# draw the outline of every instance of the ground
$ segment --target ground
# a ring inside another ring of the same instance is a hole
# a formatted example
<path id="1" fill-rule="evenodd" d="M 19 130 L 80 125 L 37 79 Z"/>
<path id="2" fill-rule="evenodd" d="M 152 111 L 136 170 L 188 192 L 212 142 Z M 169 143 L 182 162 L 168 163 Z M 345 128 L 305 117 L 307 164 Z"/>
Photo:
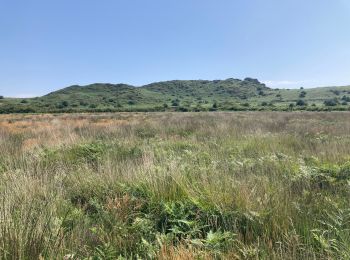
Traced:
<path id="1" fill-rule="evenodd" d="M 64 259 L 155 259 L 317 259 L 350 259 L 350 112 L 203 112 L 199 113 L 138 113 L 10 115 L 0 115 L 0 258 L 5 259 Z"/>

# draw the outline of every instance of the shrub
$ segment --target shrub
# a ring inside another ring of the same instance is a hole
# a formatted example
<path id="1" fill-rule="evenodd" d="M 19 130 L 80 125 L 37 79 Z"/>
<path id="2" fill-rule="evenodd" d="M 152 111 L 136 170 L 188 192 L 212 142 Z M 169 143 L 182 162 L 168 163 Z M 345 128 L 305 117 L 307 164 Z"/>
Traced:
<path id="1" fill-rule="evenodd" d="M 179 107 L 175 110 L 181 112 L 188 112 L 189 110 L 189 108 L 185 107 Z"/>
<path id="2" fill-rule="evenodd" d="M 305 106 L 308 104 L 303 100 L 298 100 L 296 103 L 297 106 Z"/>
<path id="3" fill-rule="evenodd" d="M 331 99 L 329 100 L 325 100 L 324 103 L 325 106 L 336 106 L 338 103 L 339 102 L 335 99 Z"/>
<path id="4" fill-rule="evenodd" d="M 176 107 L 179 106 L 179 100 L 177 99 L 173 100 L 172 100 L 171 104 L 172 102 L 172 106 Z"/>
<path id="5" fill-rule="evenodd" d="M 331 90 L 331 91 L 333 94 L 338 96 L 339 94 L 340 96 L 340 91 L 338 90 Z"/>
<path id="6" fill-rule="evenodd" d="M 342 100 L 346 102 L 350 102 L 350 97 L 349 96 L 345 96 L 345 94 L 342 98 Z"/>
<path id="7" fill-rule="evenodd" d="M 299 95 L 300 98 L 304 98 L 305 97 L 307 93 L 304 91 L 302 91 Z"/>

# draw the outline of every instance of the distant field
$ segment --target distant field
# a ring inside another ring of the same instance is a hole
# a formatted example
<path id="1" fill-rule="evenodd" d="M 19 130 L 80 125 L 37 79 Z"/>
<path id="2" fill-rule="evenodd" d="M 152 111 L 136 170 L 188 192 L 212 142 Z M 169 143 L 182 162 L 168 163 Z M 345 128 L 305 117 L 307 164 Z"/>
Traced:
<path id="1" fill-rule="evenodd" d="M 41 97 L 29 98 L 0 98 L 0 114 L 17 113 L 56 113 L 91 112 L 158 112 L 162 111 L 169 112 L 173 111 L 182 112 L 217 111 L 329 111 L 350 111 L 350 86 L 334 87 L 323 87 L 307 89 L 272 89 L 255 79 L 247 78 L 243 80 L 231 79 L 210 81 L 206 80 L 178 80 L 154 83 L 139 87 L 123 84 L 112 84 L 98 83 L 85 86 L 74 85 L 48 94 Z"/>
<path id="2" fill-rule="evenodd" d="M 258 112 L 130 113 L 10 115 L 0 115 L 0 259 L 239 259 L 350 259 L 350 112 L 292 112 Z M 286 97 L 289 92 L 285 89 L 281 94 Z M 313 97 L 317 100 L 316 89 Z"/>

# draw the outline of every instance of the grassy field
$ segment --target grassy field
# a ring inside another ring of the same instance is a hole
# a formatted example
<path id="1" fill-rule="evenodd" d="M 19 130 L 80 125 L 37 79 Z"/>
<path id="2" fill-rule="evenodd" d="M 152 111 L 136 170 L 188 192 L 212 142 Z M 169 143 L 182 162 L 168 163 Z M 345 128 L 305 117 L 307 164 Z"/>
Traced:
<path id="1" fill-rule="evenodd" d="M 0 114 L 17 113 L 52 113 L 95 112 L 159 112 L 164 111 L 171 112 L 176 111 L 180 112 L 217 111 L 328 111 L 350 111 L 350 86 L 334 87 L 324 87 L 305 89 L 272 89 L 255 79 L 247 78 L 243 80 L 232 79 L 208 81 L 204 80 L 179 80 L 154 83 L 139 87 L 123 84 L 106 84 L 102 83 L 83 86 L 71 86 L 48 94 L 41 97 L 29 98 L 0 98 Z"/>
<path id="2" fill-rule="evenodd" d="M 238 259 L 350 259 L 350 112 L 317 113 L 301 112 L 288 113 L 278 112 L 219 112 L 215 113 L 153 113 L 0 115 L 0 259 Z"/>

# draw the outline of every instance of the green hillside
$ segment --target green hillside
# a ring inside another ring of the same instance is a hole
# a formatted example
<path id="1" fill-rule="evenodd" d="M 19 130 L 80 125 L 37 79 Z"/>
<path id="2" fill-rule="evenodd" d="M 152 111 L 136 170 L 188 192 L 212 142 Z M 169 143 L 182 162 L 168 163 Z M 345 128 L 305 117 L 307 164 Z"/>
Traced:
<path id="1" fill-rule="evenodd" d="M 327 87 L 307 89 L 270 89 L 256 79 L 248 78 L 242 80 L 229 78 L 225 80 L 178 80 L 154 83 L 139 87 L 123 84 L 112 84 L 98 83 L 85 86 L 74 85 L 48 94 L 44 96 L 24 99 L 12 98 L 0 98 L 0 113 L 25 113 L 64 112 L 132 111 L 179 111 L 252 110 L 278 110 L 282 111 L 291 110 L 348 110 L 350 103 L 350 86 L 338 87 Z"/>

